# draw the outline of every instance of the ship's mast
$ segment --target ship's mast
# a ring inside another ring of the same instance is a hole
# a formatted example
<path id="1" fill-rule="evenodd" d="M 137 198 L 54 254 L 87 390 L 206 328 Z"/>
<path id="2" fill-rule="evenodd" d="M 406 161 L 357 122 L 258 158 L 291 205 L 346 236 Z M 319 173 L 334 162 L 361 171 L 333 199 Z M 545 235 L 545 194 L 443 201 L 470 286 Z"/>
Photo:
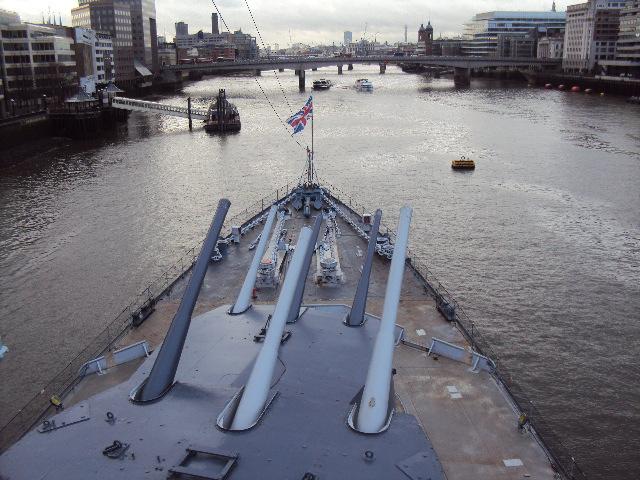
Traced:
<path id="1" fill-rule="evenodd" d="M 313 109 L 313 97 L 311 96 L 312 111 L 311 114 L 311 150 L 308 154 L 308 184 L 310 187 L 313 183 L 314 171 L 314 117 L 315 117 Z"/>

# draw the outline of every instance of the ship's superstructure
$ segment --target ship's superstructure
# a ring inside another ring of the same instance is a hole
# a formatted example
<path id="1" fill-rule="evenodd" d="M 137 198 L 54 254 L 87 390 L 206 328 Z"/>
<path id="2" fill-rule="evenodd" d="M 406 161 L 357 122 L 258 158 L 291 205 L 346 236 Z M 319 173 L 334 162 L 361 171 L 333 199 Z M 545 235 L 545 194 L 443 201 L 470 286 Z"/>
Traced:
<path id="1" fill-rule="evenodd" d="M 82 379 L 60 399 L 65 408 L 47 416 L 0 457 L 0 477 L 13 479 L 76 478 L 326 479 L 468 479 L 555 478 L 547 453 L 533 431 L 520 432 L 517 427 L 518 409 L 493 376 L 493 361 L 471 348 L 464 335 L 447 319 L 431 290 L 406 258 L 412 212 L 408 206 L 400 211 L 397 232 L 380 234 L 382 211 L 357 213 L 310 177 L 226 236 L 221 233 L 230 202 L 221 200 L 200 254 L 187 275 L 165 292 L 143 323 L 124 334 L 112 349 L 81 372 Z"/>

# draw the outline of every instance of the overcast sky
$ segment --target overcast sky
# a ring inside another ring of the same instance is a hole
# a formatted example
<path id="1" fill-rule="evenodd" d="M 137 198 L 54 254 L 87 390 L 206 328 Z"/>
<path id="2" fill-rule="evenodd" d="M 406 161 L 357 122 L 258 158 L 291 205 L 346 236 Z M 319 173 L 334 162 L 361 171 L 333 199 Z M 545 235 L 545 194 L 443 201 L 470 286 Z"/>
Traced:
<path id="1" fill-rule="evenodd" d="M 342 31 L 352 30 L 354 40 L 361 38 L 367 23 L 367 38 L 392 43 L 403 39 L 404 25 L 408 25 L 408 41 L 416 41 L 418 26 L 430 19 L 434 27 L 435 36 L 456 34 L 462 32 L 462 24 L 476 13 L 495 10 L 550 10 L 552 1 L 528 0 L 450 0 L 444 1 L 402 0 L 312 0 L 302 3 L 290 0 L 247 0 L 266 45 L 277 43 L 282 47 L 288 45 L 292 41 L 312 44 L 342 42 Z M 215 11 L 211 0 L 156 0 L 158 34 L 173 38 L 175 33 L 174 22 L 183 21 L 189 24 L 190 34 L 200 30 L 211 31 L 210 13 Z M 78 4 L 76 0 L 0 0 L 0 8 L 17 11 L 24 21 L 41 21 L 42 11 L 46 17 L 48 10 L 61 12 L 64 25 L 71 25 L 70 10 Z M 217 0 L 217 4 L 230 30 L 240 29 L 244 32 L 256 35 L 256 30 L 250 17 L 244 0 Z M 562 0 L 557 2 L 557 10 L 565 10 L 567 4 L 579 3 L 578 0 Z"/>

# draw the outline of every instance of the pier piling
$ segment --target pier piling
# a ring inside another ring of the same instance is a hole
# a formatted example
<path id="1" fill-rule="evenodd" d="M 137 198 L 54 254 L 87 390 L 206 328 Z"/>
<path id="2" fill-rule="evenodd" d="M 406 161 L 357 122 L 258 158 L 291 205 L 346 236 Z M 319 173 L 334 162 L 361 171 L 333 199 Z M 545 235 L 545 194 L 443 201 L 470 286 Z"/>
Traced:
<path id="1" fill-rule="evenodd" d="M 301 92 L 305 91 L 305 70 L 303 69 L 302 68 L 299 72 L 299 89 Z"/>
<path id="2" fill-rule="evenodd" d="M 188 97 L 187 102 L 188 100 L 188 114 L 189 130 L 192 131 L 192 116 L 191 101 L 191 97 Z"/>

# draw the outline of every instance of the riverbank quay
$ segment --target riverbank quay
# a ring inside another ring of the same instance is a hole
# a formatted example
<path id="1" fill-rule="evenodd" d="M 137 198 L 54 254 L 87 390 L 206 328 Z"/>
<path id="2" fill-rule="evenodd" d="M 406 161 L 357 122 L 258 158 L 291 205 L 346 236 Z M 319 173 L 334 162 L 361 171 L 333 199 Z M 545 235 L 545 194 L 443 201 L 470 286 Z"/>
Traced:
<path id="1" fill-rule="evenodd" d="M 32 113 L 0 119 L 0 150 L 4 150 L 22 144 L 36 140 L 40 138 L 50 136 L 50 125 L 48 112 L 44 111 L 40 111 Z"/>
<path id="2" fill-rule="evenodd" d="M 537 72 L 528 71 L 522 73 L 531 84 L 542 86 L 549 84 L 556 86 L 564 85 L 568 88 L 575 86 L 580 87 L 581 90 L 590 89 L 597 93 L 604 93 L 620 95 L 631 97 L 640 95 L 640 79 L 608 76 L 584 76 L 563 74 L 559 73 Z"/>
<path id="3" fill-rule="evenodd" d="M 48 112 L 41 112 L 0 120 L 0 150 L 5 150 L 44 138 L 51 137 L 66 137 L 74 139 L 86 139 L 106 131 L 112 130 L 119 124 L 126 122 L 129 112 L 109 107 L 74 111 L 70 111 L 63 108 L 59 109 L 54 109 Z"/>

